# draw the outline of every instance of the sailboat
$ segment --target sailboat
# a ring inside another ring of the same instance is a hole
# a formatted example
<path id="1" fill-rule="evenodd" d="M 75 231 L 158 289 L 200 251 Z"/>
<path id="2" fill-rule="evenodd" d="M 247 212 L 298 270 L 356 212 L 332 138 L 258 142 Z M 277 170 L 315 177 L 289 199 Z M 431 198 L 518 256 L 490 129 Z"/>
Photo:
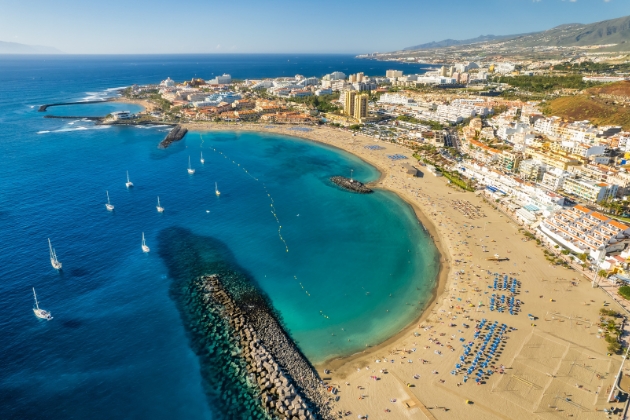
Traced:
<path id="1" fill-rule="evenodd" d="M 107 197 L 107 203 L 105 205 L 107 210 L 109 211 L 113 211 L 114 209 L 114 205 L 111 204 L 109 196 L 108 191 L 106 191 Z"/>
<path id="2" fill-rule="evenodd" d="M 189 155 L 189 161 L 188 170 L 187 170 L 190 175 L 191 173 L 191 175 L 195 173 L 195 168 L 194 170 L 191 166 L 190 157 Z"/>
<path id="3" fill-rule="evenodd" d="M 50 259 L 52 267 L 57 270 L 61 270 L 62 268 L 62 264 L 58 259 L 55 251 L 52 247 L 50 239 L 48 239 L 49 245 Z"/>
<path id="4" fill-rule="evenodd" d="M 200 160 L 201 164 L 205 164 L 205 159 L 203 158 L 203 154 L 201 151 L 201 156 Z"/>
<path id="5" fill-rule="evenodd" d="M 128 171 L 127 172 L 127 180 L 126 184 L 125 184 L 127 188 L 130 188 L 134 186 L 132 182 L 130 181 Z"/>
<path id="6" fill-rule="evenodd" d="M 156 207 L 158 212 L 161 213 L 164 211 L 164 208 L 161 206 L 159 196 L 157 198 L 157 205 Z"/>
<path id="7" fill-rule="evenodd" d="M 217 184 L 215 181 L 215 193 L 217 197 L 219 197 L 221 193 L 220 192 L 218 189 Z"/>
<path id="8" fill-rule="evenodd" d="M 33 287 L 34 298 L 36 306 L 33 310 L 36 316 L 41 319 L 49 320 L 53 319 L 53 318 L 50 312 L 39 308 L 38 301 L 36 295 L 35 289 Z"/>
<path id="9" fill-rule="evenodd" d="M 144 234 L 144 231 L 142 234 L 142 250 L 145 254 L 146 253 L 150 252 L 150 248 L 146 245 Z"/>

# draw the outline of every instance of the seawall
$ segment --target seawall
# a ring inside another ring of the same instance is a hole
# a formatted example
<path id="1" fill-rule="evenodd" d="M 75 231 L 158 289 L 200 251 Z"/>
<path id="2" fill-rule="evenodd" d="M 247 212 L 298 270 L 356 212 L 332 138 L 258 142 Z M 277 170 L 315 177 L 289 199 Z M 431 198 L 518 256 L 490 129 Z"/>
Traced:
<path id="1" fill-rule="evenodd" d="M 70 102 L 54 103 L 41 105 L 38 110 L 38 112 L 45 112 L 50 107 L 68 105 L 77 105 L 92 104 L 108 102 L 110 100 L 100 100 L 96 101 L 88 101 Z"/>

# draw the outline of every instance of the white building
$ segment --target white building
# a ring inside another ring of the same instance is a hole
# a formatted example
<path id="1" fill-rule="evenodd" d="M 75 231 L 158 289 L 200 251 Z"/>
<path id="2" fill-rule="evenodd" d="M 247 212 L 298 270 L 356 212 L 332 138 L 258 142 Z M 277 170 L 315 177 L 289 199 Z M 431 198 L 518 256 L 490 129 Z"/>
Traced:
<path id="1" fill-rule="evenodd" d="M 608 253 L 623 251 L 629 241 L 630 233 L 630 227 L 611 219 L 603 214 L 594 211 L 582 206 L 578 205 L 573 208 L 558 212 L 544 220 L 539 227 L 540 231 L 557 243 L 570 250 L 577 253 L 587 253 L 591 258 L 598 260 Z"/>
<path id="2" fill-rule="evenodd" d="M 416 103 L 414 100 L 403 95 L 395 93 L 384 93 L 380 98 L 378 102 L 381 103 L 391 104 L 408 105 Z"/>
<path id="3" fill-rule="evenodd" d="M 232 80 L 231 76 L 228 74 L 223 74 L 222 76 L 218 76 L 213 79 L 207 81 L 206 83 L 209 84 L 230 84 Z"/>
<path id="4" fill-rule="evenodd" d="M 160 86 L 165 87 L 173 87 L 175 86 L 175 82 L 169 77 L 166 78 L 168 79 L 163 80 L 160 84 Z"/>

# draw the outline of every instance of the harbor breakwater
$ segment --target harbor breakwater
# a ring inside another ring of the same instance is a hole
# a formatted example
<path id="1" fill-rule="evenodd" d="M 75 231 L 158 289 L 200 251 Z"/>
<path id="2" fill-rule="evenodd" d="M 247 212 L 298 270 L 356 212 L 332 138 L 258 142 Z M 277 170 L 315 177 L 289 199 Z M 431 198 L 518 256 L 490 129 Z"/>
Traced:
<path id="1" fill-rule="evenodd" d="M 374 192 L 372 190 L 359 181 L 341 176 L 334 176 L 330 178 L 333 183 L 343 188 L 343 189 L 361 194 L 368 194 Z"/>
<path id="2" fill-rule="evenodd" d="M 160 143 L 158 147 L 162 149 L 166 149 L 171 144 L 182 139 L 187 133 L 188 129 L 183 127 L 179 125 L 175 125 L 167 135 Z"/>
<path id="3" fill-rule="evenodd" d="M 299 419 L 332 418 L 327 403 L 329 398 L 316 372 L 283 328 L 281 319 L 272 307 L 268 298 L 255 284 L 251 278 L 236 266 L 228 249 L 220 242 L 212 238 L 199 237 L 182 228 L 168 228 L 160 234 L 160 255 L 165 261 L 172 279 L 171 294 L 179 309 L 193 350 L 199 358 L 206 396 L 218 418 L 235 419 Z"/>
<path id="4" fill-rule="evenodd" d="M 47 104 L 42 105 L 38 108 L 38 112 L 46 112 L 49 107 L 59 106 L 70 105 L 76 105 L 97 104 L 101 104 L 110 101 L 110 99 L 104 99 L 106 100 L 86 101 L 70 102 L 66 102 Z"/>

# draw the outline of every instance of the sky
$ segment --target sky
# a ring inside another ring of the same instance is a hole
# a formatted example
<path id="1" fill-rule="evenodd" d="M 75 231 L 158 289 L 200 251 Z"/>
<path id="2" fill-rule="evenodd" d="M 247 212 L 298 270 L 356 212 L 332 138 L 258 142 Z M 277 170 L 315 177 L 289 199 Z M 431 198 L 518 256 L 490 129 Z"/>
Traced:
<path id="1" fill-rule="evenodd" d="M 177 0 L 111 0 L 98 2 L 91 0 L 0 0 L 0 41 L 51 46 L 71 54 L 148 54 L 171 53 L 346 53 L 387 52 L 431 41 L 473 38 L 483 34 L 504 35 L 537 31 L 568 23 L 589 23 L 630 15 L 630 0 L 325 0 L 311 1 L 281 0 Z"/>

